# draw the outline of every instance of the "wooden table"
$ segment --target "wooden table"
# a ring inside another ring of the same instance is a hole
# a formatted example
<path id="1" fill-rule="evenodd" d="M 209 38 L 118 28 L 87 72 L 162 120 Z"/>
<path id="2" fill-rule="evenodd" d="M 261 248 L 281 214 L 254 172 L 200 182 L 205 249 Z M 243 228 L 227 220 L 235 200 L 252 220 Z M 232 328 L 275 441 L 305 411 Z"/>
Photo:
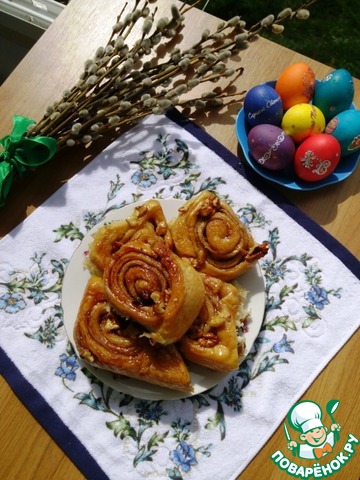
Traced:
<path id="1" fill-rule="evenodd" d="M 48 105 L 58 99 L 63 90 L 75 83 L 86 59 L 92 57 L 97 47 L 107 41 L 112 26 L 119 12 L 119 2 L 111 0 L 72 0 L 54 23 L 0 88 L 0 138 L 9 133 L 12 127 L 12 115 L 16 113 L 39 120 Z M 0 477 L 6 479 L 82 479 L 82 475 L 20 402 L 1 376 L 0 381 Z M 360 167 L 352 176 L 342 183 L 312 192 L 283 191 L 286 196 L 350 250 L 356 257 L 360 259 Z M 0 237 L 4 235 L 23 220 L 105 146 L 100 144 L 88 150 L 79 149 L 59 155 L 46 165 L 16 183 L 8 199 L 7 206 L 0 210 Z M 357 332 L 332 360 L 304 395 L 304 399 L 311 399 L 324 406 L 332 398 L 341 399 L 341 407 L 337 414 L 337 420 L 341 425 L 344 433 L 360 434 L 359 383 L 358 363 L 360 336 Z M 241 63 L 245 68 L 244 75 L 237 80 L 238 90 L 248 89 L 261 82 L 276 78 L 285 67 L 296 61 L 305 61 L 312 66 L 318 78 L 322 78 L 332 69 L 264 39 L 260 39 L 241 55 Z M 288 479 L 289 475 L 275 467 L 268 458 L 283 445 L 284 434 L 281 426 L 243 473 L 239 476 L 239 480 L 258 479 Z M 197 123 L 234 153 L 241 156 L 234 130 L 234 122 L 239 106 L 233 106 L 229 110 L 209 115 L 198 115 L 195 119 Z M 218 23 L 217 19 L 194 9 L 188 17 L 184 34 L 184 44 L 190 44 L 199 37 L 199 25 L 210 27 Z M 359 453 L 335 479 L 358 480 L 360 468 Z M 355 103 L 360 106 L 360 81 L 355 80 L 356 95 Z M 167 0 L 160 0 L 159 9 L 167 9 L 169 4 Z"/>

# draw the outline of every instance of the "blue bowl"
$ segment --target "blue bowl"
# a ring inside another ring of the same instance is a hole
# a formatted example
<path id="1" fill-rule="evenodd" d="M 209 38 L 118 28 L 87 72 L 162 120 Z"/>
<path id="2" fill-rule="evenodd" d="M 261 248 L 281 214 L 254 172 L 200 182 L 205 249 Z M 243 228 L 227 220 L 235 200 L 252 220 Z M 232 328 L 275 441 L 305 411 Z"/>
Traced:
<path id="1" fill-rule="evenodd" d="M 251 128 L 247 125 L 243 109 L 241 109 L 237 116 L 235 125 L 236 135 L 243 152 L 247 164 L 258 174 L 265 179 L 293 190 L 298 190 L 307 191 L 320 189 L 326 186 L 338 183 L 344 180 L 352 174 L 358 165 L 360 158 L 360 150 L 350 155 L 341 158 L 338 165 L 332 174 L 322 180 L 313 183 L 304 181 L 297 178 L 294 171 L 291 167 L 281 171 L 272 171 L 265 168 L 260 165 L 254 160 L 249 151 L 247 136 Z M 274 88 L 276 81 L 270 81 L 265 83 Z M 353 103 L 350 109 L 356 109 Z"/>

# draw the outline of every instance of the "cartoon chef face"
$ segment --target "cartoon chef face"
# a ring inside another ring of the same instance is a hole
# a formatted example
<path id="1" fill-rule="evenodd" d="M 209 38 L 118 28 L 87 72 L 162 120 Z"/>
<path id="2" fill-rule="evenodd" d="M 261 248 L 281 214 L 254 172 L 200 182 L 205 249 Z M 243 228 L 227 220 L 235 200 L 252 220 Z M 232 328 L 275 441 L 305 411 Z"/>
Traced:
<path id="1" fill-rule="evenodd" d="M 289 412 L 288 417 L 289 424 L 297 431 L 301 432 L 300 439 L 304 442 L 312 446 L 318 446 L 325 442 L 327 434 L 326 429 L 322 423 L 322 412 L 320 407 L 315 402 L 309 401 L 303 401 L 294 405 Z"/>
<path id="2" fill-rule="evenodd" d="M 318 427 L 300 435 L 301 440 L 309 445 L 314 446 L 322 445 L 325 441 L 327 436 L 327 431 L 326 427 Z"/>

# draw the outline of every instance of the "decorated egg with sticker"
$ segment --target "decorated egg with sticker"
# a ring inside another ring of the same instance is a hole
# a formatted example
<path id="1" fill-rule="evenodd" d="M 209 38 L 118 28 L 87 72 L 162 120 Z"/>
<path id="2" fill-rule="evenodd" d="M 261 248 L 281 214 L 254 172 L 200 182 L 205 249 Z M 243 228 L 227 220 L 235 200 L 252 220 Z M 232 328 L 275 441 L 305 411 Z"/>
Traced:
<path id="1" fill-rule="evenodd" d="M 275 89 L 279 94 L 282 100 L 284 110 L 287 110 L 297 104 L 310 102 L 313 96 L 315 87 L 315 74 L 312 68 L 307 64 L 303 62 L 298 62 L 289 66 L 284 70 L 282 72 L 278 78 L 275 85 Z"/>
<path id="2" fill-rule="evenodd" d="M 292 137 L 295 142 L 300 143 L 312 135 L 323 133 L 325 126 L 325 118 L 321 111 L 316 106 L 306 103 L 302 103 L 293 106 L 285 113 L 282 119 L 281 127 L 286 133 Z"/>
<path id="3" fill-rule="evenodd" d="M 266 124 L 262 124 L 256 126 L 251 129 L 248 135 L 248 141 L 249 151 L 251 155 L 258 164 L 270 170 L 280 170 L 285 168 L 293 162 L 295 151 L 295 145 L 291 137 L 285 133 L 282 129 L 277 126 Z"/>
<path id="4" fill-rule="evenodd" d="M 334 137 L 339 141 L 341 148 L 341 156 L 344 157 L 360 150 L 360 110 L 353 109 L 351 110 L 347 110 L 340 113 L 330 120 L 330 121 L 326 126 L 325 133 L 326 133 Z"/>
<path id="5" fill-rule="evenodd" d="M 310 137 L 300 144 L 295 153 L 294 166 L 295 174 L 302 180 L 310 182 L 315 182 L 323 179 L 329 176 L 334 171 L 340 160 L 341 154 L 341 148 L 339 143 L 333 136 L 322 133 Z"/>
<path id="6" fill-rule="evenodd" d="M 247 123 L 250 127 L 261 124 L 268 124 L 279 125 L 283 114 L 283 108 L 280 96 L 271 86 L 264 84 L 260 84 L 250 89 L 245 96 L 243 108 L 244 108 L 245 118 Z"/>
<path id="7" fill-rule="evenodd" d="M 317 81 L 312 102 L 315 105 L 321 110 L 324 115 L 327 123 L 337 114 L 350 108 L 352 102 L 354 97 L 354 85 L 352 76 L 346 69 L 338 69 L 327 75 L 323 80 Z"/>

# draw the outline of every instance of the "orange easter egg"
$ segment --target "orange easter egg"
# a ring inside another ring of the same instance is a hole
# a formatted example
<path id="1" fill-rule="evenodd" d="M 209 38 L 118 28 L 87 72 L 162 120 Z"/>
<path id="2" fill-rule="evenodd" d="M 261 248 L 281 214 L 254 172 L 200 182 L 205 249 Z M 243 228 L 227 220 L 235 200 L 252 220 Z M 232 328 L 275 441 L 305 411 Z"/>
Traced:
<path id="1" fill-rule="evenodd" d="M 299 103 L 309 103 L 313 96 L 315 88 L 315 74 L 311 67 L 307 64 L 302 62 L 297 62 L 286 68 L 280 75 L 275 85 L 275 89 L 280 96 L 283 103 L 283 108 L 286 110 Z"/>

